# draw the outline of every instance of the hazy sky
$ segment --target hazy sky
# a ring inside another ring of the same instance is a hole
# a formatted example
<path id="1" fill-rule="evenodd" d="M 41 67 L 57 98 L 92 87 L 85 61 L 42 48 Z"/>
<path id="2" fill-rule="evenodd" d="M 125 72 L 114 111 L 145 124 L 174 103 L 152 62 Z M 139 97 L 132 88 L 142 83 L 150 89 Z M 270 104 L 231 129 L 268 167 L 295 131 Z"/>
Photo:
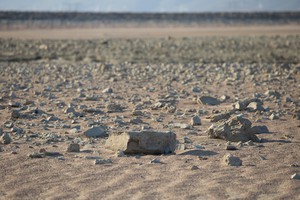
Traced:
<path id="1" fill-rule="evenodd" d="M 19 10 L 34 11 L 85 11 L 124 12 L 205 12 L 228 11 L 300 11 L 300 0 L 0 0 L 0 10 L 14 10 L 21 11 Z"/>

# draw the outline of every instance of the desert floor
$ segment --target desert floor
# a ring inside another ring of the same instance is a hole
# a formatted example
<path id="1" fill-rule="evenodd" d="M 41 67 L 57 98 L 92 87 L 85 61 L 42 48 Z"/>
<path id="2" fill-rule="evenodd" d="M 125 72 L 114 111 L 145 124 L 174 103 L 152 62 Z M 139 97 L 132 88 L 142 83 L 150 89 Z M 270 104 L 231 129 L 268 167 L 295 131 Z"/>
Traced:
<path id="1" fill-rule="evenodd" d="M 8 144 L 0 144 L 0 199 L 296 199 L 300 198 L 300 180 L 290 178 L 294 174 L 300 172 L 300 27 L 296 25 L 284 26 L 248 26 L 181 28 L 133 28 L 21 30 L 0 31 L 0 101 L 1 143 L 5 141 L 4 135 L 9 135 L 12 141 Z M 171 131 L 177 134 L 178 146 L 174 154 L 156 155 L 148 155 L 140 154 L 117 156 L 115 152 L 105 147 L 106 138 L 87 138 L 83 133 L 93 126 L 105 127 L 107 134 L 119 133 L 134 130 L 151 129 L 157 131 Z M 207 129 L 218 122 L 211 122 L 211 117 L 216 114 L 230 112 L 232 117 L 241 114 L 255 125 L 266 125 L 270 132 L 255 134 L 261 142 L 232 142 L 236 150 L 226 150 L 227 140 L 208 138 Z M 263 103 L 263 110 L 252 112 L 247 109 L 236 110 L 232 108 L 235 102 L 253 98 Z M 222 158 L 229 153 L 242 159 L 242 166 L 227 166 Z M 219 100 L 219 105 L 203 105 L 194 101 L 195 97 L 210 96 Z M 67 152 L 67 148 L 70 143 L 80 143 L 80 152 Z M 40 158 L 30 158 L 31 153 L 44 151 L 49 152 Z M 201 118 L 201 125 L 191 125 L 191 118 L 196 115 Z M 104 164 L 95 164 L 95 159 L 112 162 Z M 110 110 L 110 104 L 118 105 L 120 109 Z M 168 106 L 155 106 L 163 102 Z M 68 112 L 69 107 L 74 111 Z M 152 162 L 156 158 L 158 163 Z"/>

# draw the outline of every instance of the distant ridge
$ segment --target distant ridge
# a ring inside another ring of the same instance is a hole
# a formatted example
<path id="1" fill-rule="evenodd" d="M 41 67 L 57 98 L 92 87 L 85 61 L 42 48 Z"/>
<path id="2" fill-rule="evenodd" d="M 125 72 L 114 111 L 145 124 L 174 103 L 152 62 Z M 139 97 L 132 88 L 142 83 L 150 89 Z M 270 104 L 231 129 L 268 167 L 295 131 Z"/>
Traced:
<path id="1" fill-rule="evenodd" d="M 85 12 L 23 12 L 1 11 L 0 14 L 0 24 L 2 28 L 22 25 L 26 24 L 27 27 L 33 26 L 40 27 L 44 25 L 50 25 L 50 27 L 71 26 L 71 27 L 88 25 L 97 26 L 111 24 L 133 24 L 140 25 L 159 24 L 192 25 L 215 24 L 282 24 L 300 24 L 300 12 L 235 12 L 231 13 L 227 12 L 217 13 L 127 13 L 107 13 Z"/>

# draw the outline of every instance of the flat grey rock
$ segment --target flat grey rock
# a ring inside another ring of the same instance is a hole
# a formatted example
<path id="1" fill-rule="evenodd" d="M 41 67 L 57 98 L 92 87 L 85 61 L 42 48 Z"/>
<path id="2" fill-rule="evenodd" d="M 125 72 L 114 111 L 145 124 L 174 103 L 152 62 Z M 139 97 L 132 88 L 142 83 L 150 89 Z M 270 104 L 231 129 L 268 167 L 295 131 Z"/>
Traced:
<path id="1" fill-rule="evenodd" d="M 220 101 L 216 98 L 208 96 L 200 96 L 202 97 L 198 97 L 197 102 L 204 105 L 219 105 L 220 103 Z"/>
<path id="2" fill-rule="evenodd" d="M 91 128 L 84 132 L 84 135 L 87 137 L 106 137 L 107 135 L 106 131 L 104 127 L 98 126 L 99 127 L 95 127 Z"/>

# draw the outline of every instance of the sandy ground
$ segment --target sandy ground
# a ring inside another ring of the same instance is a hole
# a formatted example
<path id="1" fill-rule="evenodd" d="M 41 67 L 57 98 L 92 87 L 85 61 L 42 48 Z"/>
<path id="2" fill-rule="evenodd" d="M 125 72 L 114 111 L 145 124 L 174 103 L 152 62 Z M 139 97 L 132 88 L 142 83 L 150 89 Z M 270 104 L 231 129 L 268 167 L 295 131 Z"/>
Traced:
<path id="1" fill-rule="evenodd" d="M 191 27 L 173 27 L 175 28 L 168 27 L 166 28 L 162 27 L 158 28 L 154 27 L 138 27 L 116 28 L 102 27 L 104 28 L 96 28 L 78 29 L 74 28 L 64 29 L 48 29 L 4 30 L 0 31 L 0 37 L 3 38 L 35 39 L 88 39 L 111 38 L 158 38 L 170 36 L 173 37 L 187 37 L 210 36 L 243 36 L 266 35 L 291 35 L 300 34 L 300 25 L 284 25 L 280 26 L 272 25 L 260 26 L 250 25 L 248 26 L 213 26 Z"/>
<path id="2" fill-rule="evenodd" d="M 235 72 L 221 68 L 214 70 L 214 65 L 207 64 L 194 71 L 183 72 L 178 65 L 164 70 L 164 65 L 153 66 L 154 72 L 145 66 L 139 66 L 139 76 L 129 75 L 119 67 L 110 72 L 100 72 L 97 64 L 80 64 L 75 62 L 70 64 L 34 62 L 24 63 L 15 63 L 1 62 L 1 101 L 0 120 L 3 131 L 12 134 L 12 143 L 5 145 L 1 143 L 0 162 L 0 199 L 214 199 L 300 199 L 300 180 L 291 180 L 291 174 L 300 173 L 300 121 L 293 117 L 294 111 L 299 109 L 300 94 L 299 90 L 300 79 L 299 64 L 291 65 L 291 71 L 285 70 L 278 64 L 257 68 L 255 82 L 245 75 L 251 65 L 238 67 Z M 187 150 L 178 150 L 172 155 L 130 155 L 123 157 L 116 157 L 114 152 L 104 147 L 105 139 L 88 139 L 83 136 L 83 131 L 88 129 L 88 120 L 99 120 L 110 128 L 110 133 L 142 128 L 146 124 L 154 130 L 170 130 L 167 125 L 171 122 L 189 123 L 192 116 L 200 110 L 202 125 L 193 127 L 189 130 L 177 128 L 170 128 L 175 132 L 180 143 L 184 143 L 184 137 L 188 137 L 193 144 L 186 144 Z M 300 33 L 300 26 L 270 27 L 212 27 L 189 29 L 140 29 L 38 30 L 0 31 L 0 38 L 42 39 L 77 39 L 149 37 L 189 37 L 213 35 L 219 36 L 244 35 L 288 35 Z M 236 151 L 225 150 L 226 140 L 208 138 L 206 131 L 212 123 L 207 117 L 215 112 L 231 109 L 235 99 L 251 98 L 256 93 L 264 94 L 268 89 L 279 91 L 281 95 L 279 99 L 264 97 L 264 106 L 270 108 L 272 112 L 281 114 L 279 119 L 272 120 L 268 118 L 271 112 L 263 113 L 237 112 L 244 114 L 254 125 L 266 125 L 271 133 L 256 135 L 264 141 L 248 146 L 239 147 Z M 111 101 L 118 102 L 126 107 L 123 113 L 86 113 L 83 118 L 70 119 L 64 112 L 70 102 L 80 111 L 78 106 L 83 105 L 105 111 L 105 105 Z M 50 114 L 56 116 L 71 127 L 81 126 L 80 132 L 74 133 L 69 129 L 60 128 L 58 122 L 44 121 L 49 115 L 43 115 L 30 119 L 25 118 L 11 119 L 11 112 L 15 109 L 25 112 L 34 106 Z M 142 119 L 145 124 L 129 124 L 128 127 L 119 127 L 110 120 L 119 115 L 126 123 L 133 117 L 131 112 L 137 103 L 130 100 L 136 95 L 146 106 L 142 111 L 146 113 Z M 163 95 L 173 94 L 174 92 L 179 95 L 176 114 L 161 110 L 152 110 L 147 108 L 147 102 L 153 103 Z M 217 97 L 226 94 L 231 98 L 217 106 L 200 105 L 193 102 L 193 95 L 206 95 Z M 228 153 L 238 156 L 244 163 L 238 167 L 224 165 L 221 158 Z M 33 152 L 38 152 L 42 147 L 51 152 L 59 152 L 61 156 L 32 159 L 27 156 Z M 82 138 L 81 151 L 77 153 L 66 152 L 67 145 L 77 138 Z M 99 96 L 97 101 L 73 100 L 79 93 L 79 87 L 87 94 Z M 96 165 L 86 156 L 94 156 L 112 160 L 111 164 Z M 5 125 L 11 121 L 15 127 L 21 128 L 25 131 L 19 135 Z M 240 80 L 225 81 L 233 72 L 242 74 Z M 51 141 L 44 137 L 45 134 L 57 134 L 63 139 Z M 101 91 L 108 87 L 113 89 L 113 94 L 105 94 Z M 201 88 L 201 93 L 190 92 L 195 85 Z M 11 102 L 21 102 L 21 108 L 11 106 Z M 149 163 L 155 158 L 160 159 L 161 163 Z M 63 84 L 62 90 L 55 88 L 56 84 Z M 286 102 L 286 97 L 291 97 L 292 102 Z M 197 148 L 193 145 L 201 145 L 204 149 Z M 152 120 L 160 117 L 162 121 Z M 185 82 L 190 75 L 190 82 Z M 58 106 L 62 101 L 65 106 Z"/>

